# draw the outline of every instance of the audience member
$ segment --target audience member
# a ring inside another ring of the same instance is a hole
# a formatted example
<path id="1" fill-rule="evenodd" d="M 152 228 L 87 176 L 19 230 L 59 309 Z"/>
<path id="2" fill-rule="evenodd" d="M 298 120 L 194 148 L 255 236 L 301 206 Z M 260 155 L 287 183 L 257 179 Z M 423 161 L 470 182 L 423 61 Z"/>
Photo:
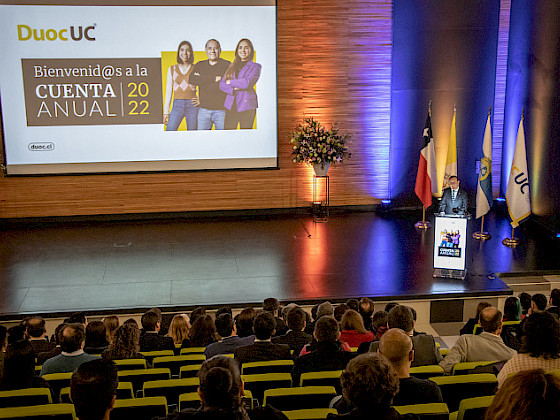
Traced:
<path id="1" fill-rule="evenodd" d="M 349 310 L 350 310 L 350 308 L 347 304 L 343 303 L 341 303 L 334 308 L 334 310 L 333 314 L 335 319 L 340 323 L 344 314 Z"/>
<path id="2" fill-rule="evenodd" d="M 69 318 L 67 323 L 69 324 L 76 323 L 83 324 L 85 329 L 88 323 L 87 318 L 84 312 L 77 312 L 75 313 L 71 314 Z"/>
<path id="3" fill-rule="evenodd" d="M 410 367 L 414 357 L 414 351 L 411 337 L 406 334 L 403 330 L 394 328 L 387 331 L 381 339 L 378 351 L 389 363 L 395 371 L 399 379 L 399 391 L 394 398 L 393 405 L 406 405 L 443 402 L 441 391 L 435 383 L 429 380 L 416 378 L 410 376 Z"/>
<path id="4" fill-rule="evenodd" d="M 189 322 L 188 316 L 185 314 L 176 314 L 172 319 L 167 336 L 172 338 L 175 345 L 182 345 L 183 341 L 189 338 L 191 326 Z"/>
<path id="5" fill-rule="evenodd" d="M 258 420 L 262 419 L 279 420 L 288 420 L 284 414 L 270 406 L 258 407 L 246 410 L 243 403 L 244 388 L 239 369 L 235 361 L 230 358 L 221 355 L 217 355 L 207 360 L 203 363 L 198 375 L 200 382 L 198 392 L 203 405 L 198 409 L 186 409 L 168 416 L 170 420 L 194 419 L 247 420 Z"/>
<path id="6" fill-rule="evenodd" d="M 158 319 L 160 323 L 160 329 L 158 332 L 159 336 L 160 335 L 166 336 L 168 333 L 168 326 L 163 324 L 163 319 L 162 312 L 159 308 L 155 307 L 154 307 L 149 310 L 150 311 L 155 313 L 158 315 Z M 141 336 L 143 335 L 143 331 L 141 331 Z"/>
<path id="7" fill-rule="evenodd" d="M 414 324 L 412 312 L 409 307 L 402 305 L 398 305 L 389 311 L 388 320 L 388 328 L 399 328 L 406 332 L 412 339 L 415 356 L 412 363 L 412 367 L 438 364 L 442 359 L 440 352 L 435 343 L 434 336 L 427 334 L 420 334 L 413 337 Z M 370 352 L 376 352 L 379 345 L 379 341 L 373 341 L 370 346 Z"/>
<path id="8" fill-rule="evenodd" d="M 342 370 L 353 356 L 352 353 L 344 350 L 339 340 L 340 334 L 338 324 L 334 318 L 330 316 L 323 316 L 318 319 L 315 326 L 314 336 L 316 340 L 310 347 L 311 351 L 308 353 L 300 356 L 295 359 L 292 374 L 293 382 L 294 386 L 298 386 L 300 377 L 302 373 L 326 370 Z"/>
<path id="9" fill-rule="evenodd" d="M 189 338 L 184 340 L 181 347 L 205 347 L 210 344 L 218 341 L 218 336 L 214 322 L 210 315 L 206 315 L 198 317 L 192 326 Z"/>
<path id="10" fill-rule="evenodd" d="M 520 303 L 522 307 L 522 315 L 523 317 L 527 315 L 529 310 L 531 306 L 531 295 L 525 292 L 521 292 L 519 296 Z"/>
<path id="11" fill-rule="evenodd" d="M 388 330 L 388 312 L 381 310 L 383 311 L 378 311 L 373 314 L 372 321 L 372 331 L 375 336 L 375 340 L 380 340 L 381 336 Z"/>
<path id="12" fill-rule="evenodd" d="M 123 325 L 126 324 L 132 325 L 138 328 L 139 328 L 139 325 L 135 318 L 128 318 L 123 324 Z"/>
<path id="13" fill-rule="evenodd" d="M 112 340 L 113 335 L 116 330 L 119 326 L 119 319 L 116 315 L 112 315 L 103 318 L 102 321 L 105 326 L 106 330 L 106 339 L 109 344 Z"/>
<path id="14" fill-rule="evenodd" d="M 140 351 L 143 352 L 167 350 L 175 351 L 175 346 L 172 338 L 159 335 L 161 325 L 158 314 L 151 310 L 142 315 L 141 323 L 145 333 L 140 337 Z"/>
<path id="15" fill-rule="evenodd" d="M 531 298 L 531 307 L 529 311 L 528 315 L 531 315 L 533 313 L 543 311 L 546 309 L 548 301 L 545 295 L 544 294 L 536 293 L 538 294 L 534 294 Z"/>
<path id="16" fill-rule="evenodd" d="M 474 318 L 469 318 L 469 319 L 464 326 L 460 329 L 459 333 L 460 335 L 469 334 L 473 334 L 475 326 L 479 323 L 479 318 L 481 311 L 487 307 L 491 306 L 490 303 L 486 302 L 481 302 L 477 305 L 476 314 Z"/>
<path id="17" fill-rule="evenodd" d="M 286 324 L 283 319 L 279 316 L 280 314 L 280 305 L 279 301 L 275 298 L 266 298 L 263 302 L 263 310 L 272 313 L 276 320 L 275 336 L 283 335 L 287 332 L 287 328 Z"/>
<path id="18" fill-rule="evenodd" d="M 270 341 L 274 333 L 276 322 L 274 316 L 268 312 L 264 311 L 257 314 L 255 318 L 253 327 L 255 334 L 255 340 L 253 344 L 247 346 L 239 347 L 234 351 L 234 358 L 241 364 L 251 362 L 284 359 L 290 359 L 290 349 L 288 345 L 280 344 L 275 344 Z"/>
<path id="19" fill-rule="evenodd" d="M 349 299 L 346 301 L 346 305 L 347 305 L 349 309 L 355 310 L 357 313 L 359 310 L 359 302 L 357 299 L 351 298 L 353 299 Z"/>
<path id="20" fill-rule="evenodd" d="M 229 354 L 234 353 L 235 349 L 253 344 L 255 339 L 254 335 L 242 338 L 237 335 L 237 331 L 232 316 L 227 313 L 223 313 L 217 317 L 215 323 L 216 330 L 218 334 L 222 339 L 218 342 L 210 343 L 206 348 L 204 352 L 207 359 L 219 354 Z"/>
<path id="21" fill-rule="evenodd" d="M 554 289 L 551 291 L 550 300 L 550 306 L 547 310 L 547 311 L 552 313 L 558 317 L 556 318 L 560 317 L 560 289 Z"/>
<path id="22" fill-rule="evenodd" d="M 519 372 L 508 378 L 504 381 L 503 386 L 499 389 L 490 406 L 486 411 L 485 416 L 485 420 L 537 420 L 558 418 L 560 411 L 560 379 L 556 376 L 539 369 Z"/>
<path id="23" fill-rule="evenodd" d="M 545 311 L 537 312 L 526 318 L 526 322 L 524 326 L 524 332 L 523 343 L 519 353 L 511 358 L 503 367 L 498 376 L 498 386 L 501 387 L 509 374 L 527 370 L 538 369 L 542 369 L 548 371 L 556 369 L 560 369 L 560 323 L 555 316 Z"/>
<path id="24" fill-rule="evenodd" d="M 1 379 L 0 386 L 0 390 L 14 390 L 28 388 L 49 388 L 48 384 L 44 379 L 37 376 L 35 372 L 35 353 L 31 344 L 27 340 L 23 340 L 9 344 L 6 349 L 4 364 L 4 373 Z"/>
<path id="25" fill-rule="evenodd" d="M 390 405 L 399 388 L 399 379 L 391 366 L 383 358 L 376 354 L 367 353 L 358 356 L 349 362 L 341 376 L 342 394 L 352 410 L 348 413 L 335 415 L 329 414 L 327 419 L 369 420 L 373 418 L 383 420 L 389 419 L 416 418 L 408 415 L 402 416 Z"/>
<path id="26" fill-rule="evenodd" d="M 284 344 L 288 345 L 293 353 L 294 358 L 298 356 L 305 345 L 311 343 L 313 337 L 303 331 L 306 324 L 306 318 L 305 311 L 298 306 L 294 306 L 287 314 L 287 325 L 289 329 L 287 333 L 282 336 L 274 337 L 271 341 L 276 344 Z"/>
<path id="27" fill-rule="evenodd" d="M 13 326 L 8 329 L 8 344 L 14 343 L 21 340 L 25 339 L 26 327 L 22 325 L 15 325 L 17 326 Z"/>
<path id="28" fill-rule="evenodd" d="M 504 306 L 504 310 L 503 321 L 521 321 L 521 307 L 520 302 L 518 298 L 514 296 L 511 296 L 506 299 Z"/>
<path id="29" fill-rule="evenodd" d="M 88 323 L 86 330 L 85 346 L 84 351 L 87 353 L 100 355 L 103 351 L 107 349 L 108 343 L 106 337 L 106 329 L 104 324 L 100 321 L 93 321 Z"/>
<path id="30" fill-rule="evenodd" d="M 508 360 L 518 353 L 506 345 L 500 336 L 503 324 L 502 318 L 502 314 L 497 308 L 490 306 L 482 310 L 479 321 L 483 331 L 480 335 L 467 334 L 460 336 L 456 343 L 451 349 L 445 358 L 439 364 L 447 374 L 451 373 L 454 364 L 462 362 L 491 361 L 503 361 Z"/>
<path id="31" fill-rule="evenodd" d="M 41 375 L 56 373 L 73 372 L 78 366 L 85 362 L 92 360 L 99 359 L 99 356 L 90 355 L 84 352 L 85 340 L 85 326 L 81 323 L 71 323 L 62 328 L 61 335 L 61 354 L 60 354 L 45 361 L 42 366 Z"/>
<path id="32" fill-rule="evenodd" d="M 521 339 L 522 335 L 520 331 L 521 326 L 518 323 L 513 325 L 503 325 L 501 334 L 501 338 L 507 346 L 517 351 L 521 348 Z M 515 296 L 511 296 L 506 299 L 504 307 L 504 314 L 503 321 L 521 321 L 521 307 L 519 299 Z"/>
<path id="33" fill-rule="evenodd" d="M 252 307 L 248 307 L 243 309 L 234 319 L 236 325 L 237 333 L 239 337 L 246 337 L 254 335 L 253 329 L 253 325 L 254 319 L 256 315 L 256 311 Z"/>
<path id="34" fill-rule="evenodd" d="M 330 316 L 334 317 L 334 308 L 332 304 L 327 301 L 320 304 L 317 310 L 317 316 L 316 320 L 320 319 L 323 316 Z"/>
<path id="35" fill-rule="evenodd" d="M 289 311 L 295 307 L 298 307 L 298 305 L 294 303 L 289 303 L 283 307 L 281 311 L 281 315 L 286 324 L 287 324 L 287 316 Z"/>
<path id="36" fill-rule="evenodd" d="M 348 310 L 343 315 L 341 323 L 341 328 L 342 332 L 339 340 L 346 342 L 351 348 L 353 347 L 357 348 L 362 342 L 370 342 L 374 340 L 374 335 L 371 331 L 367 331 L 364 325 L 362 316 L 357 312 L 353 310 Z"/>
<path id="37" fill-rule="evenodd" d="M 55 347 L 51 351 L 39 353 L 37 356 L 37 365 L 39 366 L 43 365 L 45 361 L 60 354 L 62 350 L 61 351 L 62 329 L 68 324 L 62 323 L 57 326 L 55 330 L 54 337 L 54 343 Z"/>
<path id="38" fill-rule="evenodd" d="M 190 321 L 191 325 L 193 325 L 199 317 L 205 316 L 207 315 L 206 310 L 204 307 L 197 307 L 191 312 L 190 317 Z"/>
<path id="39" fill-rule="evenodd" d="M 47 332 L 45 326 L 45 320 L 39 316 L 35 316 L 28 319 L 26 329 L 26 334 L 36 356 L 40 353 L 50 351 L 55 346 L 50 343 L 49 344 Z"/>
<path id="40" fill-rule="evenodd" d="M 218 316 L 224 313 L 226 313 L 233 317 L 233 313 L 231 307 L 227 306 L 225 306 L 217 309 L 215 314 L 216 320 Z"/>
<path id="41" fill-rule="evenodd" d="M 389 313 L 391 309 L 399 305 L 398 303 L 394 302 L 389 302 L 391 303 L 387 303 L 384 309 L 385 312 Z"/>
<path id="42" fill-rule="evenodd" d="M 306 328 L 305 326 L 304 332 L 309 333 L 307 334 L 313 335 L 315 323 L 316 322 L 318 318 L 317 316 L 318 308 L 320 304 L 316 304 L 312 307 L 311 312 L 311 321 L 306 323 Z"/>
<path id="43" fill-rule="evenodd" d="M 0 326 L 0 381 L 3 375 L 4 361 L 4 355 L 7 345 L 7 328 L 1 325 Z"/>
<path id="44" fill-rule="evenodd" d="M 368 330 L 372 331 L 372 317 L 374 313 L 374 302 L 370 298 L 364 297 L 359 300 L 359 312 L 363 319 L 364 327 Z"/>
<path id="45" fill-rule="evenodd" d="M 70 383 L 70 393 L 78 419 L 83 420 L 109 420 L 111 411 L 115 403 L 118 381 L 117 368 L 113 362 L 104 360 L 95 360 L 81 364 L 73 374 Z"/>
<path id="46" fill-rule="evenodd" d="M 102 358 L 108 360 L 137 359 L 144 359 L 144 356 L 139 352 L 140 346 L 139 342 L 140 340 L 140 332 L 138 328 L 133 325 L 126 323 L 118 327 L 113 336 L 113 339 L 108 348 L 101 353 Z"/>

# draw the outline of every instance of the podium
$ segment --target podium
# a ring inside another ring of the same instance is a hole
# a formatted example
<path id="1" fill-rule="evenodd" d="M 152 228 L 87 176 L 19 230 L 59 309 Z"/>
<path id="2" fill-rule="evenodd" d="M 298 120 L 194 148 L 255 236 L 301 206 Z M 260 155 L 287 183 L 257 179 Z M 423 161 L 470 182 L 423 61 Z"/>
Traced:
<path id="1" fill-rule="evenodd" d="M 471 215 L 456 215 L 436 214 L 435 221 L 434 236 L 434 259 L 433 264 L 434 270 L 433 277 L 459 279 L 464 280 L 466 276 L 467 228 L 467 223 Z"/>

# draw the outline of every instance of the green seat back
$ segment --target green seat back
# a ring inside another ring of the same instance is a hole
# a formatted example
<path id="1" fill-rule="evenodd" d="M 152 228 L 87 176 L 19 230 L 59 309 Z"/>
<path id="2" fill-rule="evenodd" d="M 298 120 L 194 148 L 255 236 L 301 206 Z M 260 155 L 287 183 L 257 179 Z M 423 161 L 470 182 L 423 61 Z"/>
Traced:
<path id="1" fill-rule="evenodd" d="M 158 380 L 171 379 L 171 374 L 169 369 L 157 369 L 148 369 L 128 370 L 118 371 L 119 381 L 131 382 L 133 387 L 134 393 L 143 388 L 144 382 Z"/>
<path id="2" fill-rule="evenodd" d="M 171 350 L 159 350 L 159 351 L 140 352 L 145 358 L 150 365 L 155 357 L 168 356 L 173 356 L 175 351 Z"/>
<path id="3" fill-rule="evenodd" d="M 199 385 L 199 377 L 194 378 L 176 379 L 161 380 L 145 382 L 143 387 L 144 397 L 161 396 L 165 397 L 169 405 L 175 404 L 175 405 L 179 404 L 179 396 L 184 393 L 197 392 Z"/>
<path id="4" fill-rule="evenodd" d="M 113 360 L 116 365 L 118 370 L 125 370 L 142 369 L 146 369 L 147 367 L 146 359 L 121 359 L 119 360 Z"/>
<path id="5" fill-rule="evenodd" d="M 483 419 L 487 408 L 490 406 L 495 396 L 482 396 L 484 397 L 479 397 L 464 399 L 460 402 L 458 411 L 457 420 L 476 420 Z"/>
<path id="6" fill-rule="evenodd" d="M 57 399 L 59 395 L 62 388 L 70 386 L 70 380 L 73 372 L 68 372 L 66 373 L 56 373 L 43 375 L 42 378 L 46 380 L 51 388 L 54 399 Z M 57 400 L 52 402 L 58 402 Z"/>
<path id="7" fill-rule="evenodd" d="M 185 378 L 196 377 L 202 365 L 200 364 L 196 364 L 198 365 L 191 365 L 181 366 L 180 369 L 179 377 L 181 378 Z"/>
<path id="8" fill-rule="evenodd" d="M 497 380 L 495 375 L 486 373 L 484 374 L 472 374 L 449 376 L 442 376 L 429 378 L 433 381 L 440 387 L 444 401 L 448 406 L 450 411 L 457 411 L 461 400 L 466 398 L 470 398 L 490 395 L 494 395 L 497 387 Z"/>
<path id="9" fill-rule="evenodd" d="M 478 361 L 476 362 L 463 362 L 457 363 L 453 366 L 452 371 L 452 375 L 462 375 L 471 373 L 470 371 L 478 367 L 488 366 L 498 362 L 496 361 Z"/>
<path id="10" fill-rule="evenodd" d="M 333 371 L 306 372 L 301 374 L 299 386 L 334 386 L 338 394 L 342 393 L 341 392 L 340 378 L 342 371 L 340 370 Z"/>
<path id="11" fill-rule="evenodd" d="M 438 365 L 427 365 L 423 366 L 414 367 L 410 368 L 410 375 L 422 379 L 426 379 L 430 377 L 437 376 L 444 376 L 444 371 L 442 367 Z"/>
<path id="12" fill-rule="evenodd" d="M 42 405 L 20 407 L 0 408 L 0 419 L 6 420 L 11 419 L 38 419 L 61 420 L 77 420 L 73 404 L 48 404 Z"/>
<path id="13" fill-rule="evenodd" d="M 206 347 L 188 347 L 186 348 L 181 348 L 180 351 L 180 355 L 193 354 L 204 354 Z"/>
<path id="14" fill-rule="evenodd" d="M 242 378 L 245 383 L 245 389 L 251 391 L 254 399 L 255 398 L 262 404 L 264 396 L 264 391 L 268 389 L 291 387 L 292 385 L 292 376 L 288 373 L 271 373 L 267 374 L 242 375 Z"/>
<path id="15" fill-rule="evenodd" d="M 52 403 L 51 393 L 49 388 L 27 388 L 23 389 L 6 391 L 0 391 L 0 408 L 11 407 L 31 406 L 36 405 L 43 405 Z"/>
<path id="16" fill-rule="evenodd" d="M 188 365 L 201 365 L 206 359 L 203 354 L 188 354 L 190 355 L 168 356 L 157 357 L 153 359 L 153 368 L 169 368 L 172 376 L 179 376 L 180 372 L 180 367 Z"/>
<path id="17" fill-rule="evenodd" d="M 327 415 L 332 414 L 337 414 L 337 410 L 333 409 L 325 408 L 321 408 L 317 409 L 306 409 L 283 411 L 283 412 L 288 418 L 290 420 L 319 420 L 326 419 Z"/>
<path id="18" fill-rule="evenodd" d="M 269 404 L 279 410 L 284 411 L 319 408 L 329 408 L 329 402 L 338 394 L 333 386 L 309 386 L 307 387 L 284 388 L 274 389 L 269 389 L 264 392 L 264 398 L 263 405 Z"/>
<path id="19" fill-rule="evenodd" d="M 132 419 L 137 420 L 150 420 L 156 417 L 166 417 L 168 412 L 167 409 L 167 402 L 165 397 L 151 397 L 147 398 L 140 398 L 116 400 L 114 407 L 110 414 L 111 420 L 128 420 Z"/>
<path id="20" fill-rule="evenodd" d="M 419 416 L 423 420 L 449 420 L 449 409 L 445 403 L 430 403 L 428 404 L 419 404 L 400 406 L 394 406 L 395 410 L 401 415 L 406 414 L 414 414 Z"/>
<path id="21" fill-rule="evenodd" d="M 293 360 L 269 360 L 271 361 L 249 362 L 242 364 L 242 374 L 247 375 L 255 374 L 274 373 L 291 373 L 293 368 L 294 364 Z"/>

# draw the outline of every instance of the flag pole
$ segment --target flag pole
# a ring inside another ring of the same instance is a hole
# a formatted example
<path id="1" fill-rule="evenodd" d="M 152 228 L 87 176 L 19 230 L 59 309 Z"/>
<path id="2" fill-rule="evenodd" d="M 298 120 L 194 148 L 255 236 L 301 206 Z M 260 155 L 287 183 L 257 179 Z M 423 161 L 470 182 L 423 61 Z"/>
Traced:
<path id="1" fill-rule="evenodd" d="M 473 238 L 479 240 L 486 240 L 491 239 L 491 235 L 487 232 L 484 232 L 484 219 L 485 215 L 482 215 L 481 218 L 481 227 L 480 231 L 473 233 Z"/>
<path id="2" fill-rule="evenodd" d="M 480 231 L 473 233 L 473 238 L 479 240 L 486 240 L 491 239 L 491 235 L 487 232 L 484 231 L 484 219 L 485 215 L 481 215 L 481 227 Z M 489 107 L 488 116 L 490 116 L 492 107 L 490 105 Z"/>
<path id="3" fill-rule="evenodd" d="M 422 210 L 423 208 L 423 216 L 422 221 L 415 223 L 415 227 L 419 229 L 427 229 L 431 227 L 431 223 L 430 222 L 425 220 L 425 216 L 426 210 L 425 206 L 423 204 Z"/>
<path id="4" fill-rule="evenodd" d="M 505 238 L 502 242 L 503 245 L 510 247 L 515 247 L 519 244 L 520 240 L 514 236 L 514 229 L 515 229 L 512 225 L 512 229 L 511 238 Z"/>

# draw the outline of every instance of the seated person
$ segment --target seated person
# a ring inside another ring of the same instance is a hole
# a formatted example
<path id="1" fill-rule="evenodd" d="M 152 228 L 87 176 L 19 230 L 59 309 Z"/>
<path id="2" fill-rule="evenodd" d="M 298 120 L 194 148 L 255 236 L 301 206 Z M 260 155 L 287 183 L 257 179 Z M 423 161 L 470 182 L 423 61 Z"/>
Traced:
<path id="1" fill-rule="evenodd" d="M 336 320 L 330 316 L 322 316 L 315 324 L 314 338 L 317 340 L 310 353 L 297 357 L 294 362 L 294 366 L 292 373 L 293 385 L 298 387 L 301 374 L 307 372 L 311 372 L 333 370 L 342 370 L 352 358 L 353 354 L 344 350 L 339 340 L 340 332 Z"/>
<path id="2" fill-rule="evenodd" d="M 46 352 L 50 351 L 54 348 L 54 344 L 49 343 L 48 338 L 46 331 L 45 325 L 45 321 L 41 316 L 36 316 L 31 318 L 27 321 L 26 332 L 29 341 L 34 351 L 36 356 L 42 352 Z"/>
<path id="3" fill-rule="evenodd" d="M 139 343 L 141 352 L 145 352 L 167 350 L 175 351 L 175 346 L 172 338 L 160 335 L 159 333 L 161 326 L 158 314 L 155 312 L 150 310 L 142 315 L 141 322 L 145 334 L 141 335 Z"/>
<path id="4" fill-rule="evenodd" d="M 482 327 L 483 331 L 480 335 L 467 334 L 460 336 L 456 343 L 451 349 L 445 358 L 439 364 L 447 374 L 451 373 L 454 364 L 462 362 L 491 361 L 503 361 L 508 360 L 518 353 L 506 345 L 500 336 L 503 324 L 502 317 L 502 313 L 496 308 L 491 306 L 482 310 L 479 321 Z"/>
<path id="5" fill-rule="evenodd" d="M 70 383 L 70 393 L 78 419 L 83 420 L 109 420 L 111 411 L 114 405 L 116 398 L 116 393 L 118 382 L 117 368 L 113 362 L 104 360 L 95 360 L 81 364 L 73 374 Z"/>
<path id="6" fill-rule="evenodd" d="M 367 420 L 374 419 L 386 420 L 390 419 L 413 418 L 418 417 L 408 415 L 400 416 L 391 405 L 392 401 L 399 389 L 399 379 L 390 365 L 378 354 L 366 353 L 358 356 L 349 362 L 342 374 L 341 379 L 343 397 L 352 410 L 348 413 L 335 415 L 329 414 L 327 419 Z"/>
<path id="7" fill-rule="evenodd" d="M 293 352 L 294 358 L 298 356 L 305 345 L 311 343 L 312 339 L 312 335 L 308 334 L 303 331 L 306 325 L 306 316 L 304 310 L 298 306 L 294 306 L 287 314 L 287 320 L 288 332 L 281 336 L 273 337 L 272 342 L 276 344 L 287 344 Z"/>
<path id="8" fill-rule="evenodd" d="M 207 359 L 219 354 L 234 353 L 235 349 L 253 344 L 255 339 L 254 335 L 242 338 L 237 336 L 237 331 L 232 316 L 228 313 L 223 313 L 216 318 L 215 324 L 217 332 L 222 338 L 221 341 L 208 344 L 204 352 Z"/>
<path id="9" fill-rule="evenodd" d="M 394 369 L 399 379 L 399 392 L 394 396 L 393 405 L 407 405 L 429 403 L 438 403 L 443 402 L 441 391 L 435 383 L 426 379 L 420 379 L 410 376 L 410 367 L 414 357 L 412 338 L 403 331 L 399 329 L 390 329 L 381 337 L 378 353 L 384 357 Z"/>
<path id="10" fill-rule="evenodd" d="M 21 340 L 7 345 L 6 352 L 4 358 L 4 374 L 0 378 L 0 390 L 4 391 L 11 390 L 15 390 L 27 388 L 49 388 L 48 383 L 42 378 L 36 375 L 35 368 L 35 353 L 33 348 L 29 342 L 25 340 Z"/>
<path id="11" fill-rule="evenodd" d="M 281 359 L 287 360 L 291 358 L 289 345 L 271 343 L 271 338 L 274 334 L 276 323 L 274 316 L 269 312 L 264 311 L 257 314 L 254 321 L 253 328 L 256 337 L 254 343 L 250 345 L 237 348 L 234 352 L 234 358 L 241 364 L 250 362 L 276 360 Z"/>
<path id="12" fill-rule="evenodd" d="M 427 334 L 420 334 L 413 336 L 414 326 L 413 314 L 410 308 L 404 305 L 398 305 L 391 309 L 388 316 L 388 328 L 399 328 L 411 336 L 414 350 L 414 358 L 411 367 L 439 364 L 438 363 L 443 359 L 435 343 L 434 336 Z M 377 352 L 379 345 L 379 341 L 373 341 L 370 346 L 370 352 Z"/>

